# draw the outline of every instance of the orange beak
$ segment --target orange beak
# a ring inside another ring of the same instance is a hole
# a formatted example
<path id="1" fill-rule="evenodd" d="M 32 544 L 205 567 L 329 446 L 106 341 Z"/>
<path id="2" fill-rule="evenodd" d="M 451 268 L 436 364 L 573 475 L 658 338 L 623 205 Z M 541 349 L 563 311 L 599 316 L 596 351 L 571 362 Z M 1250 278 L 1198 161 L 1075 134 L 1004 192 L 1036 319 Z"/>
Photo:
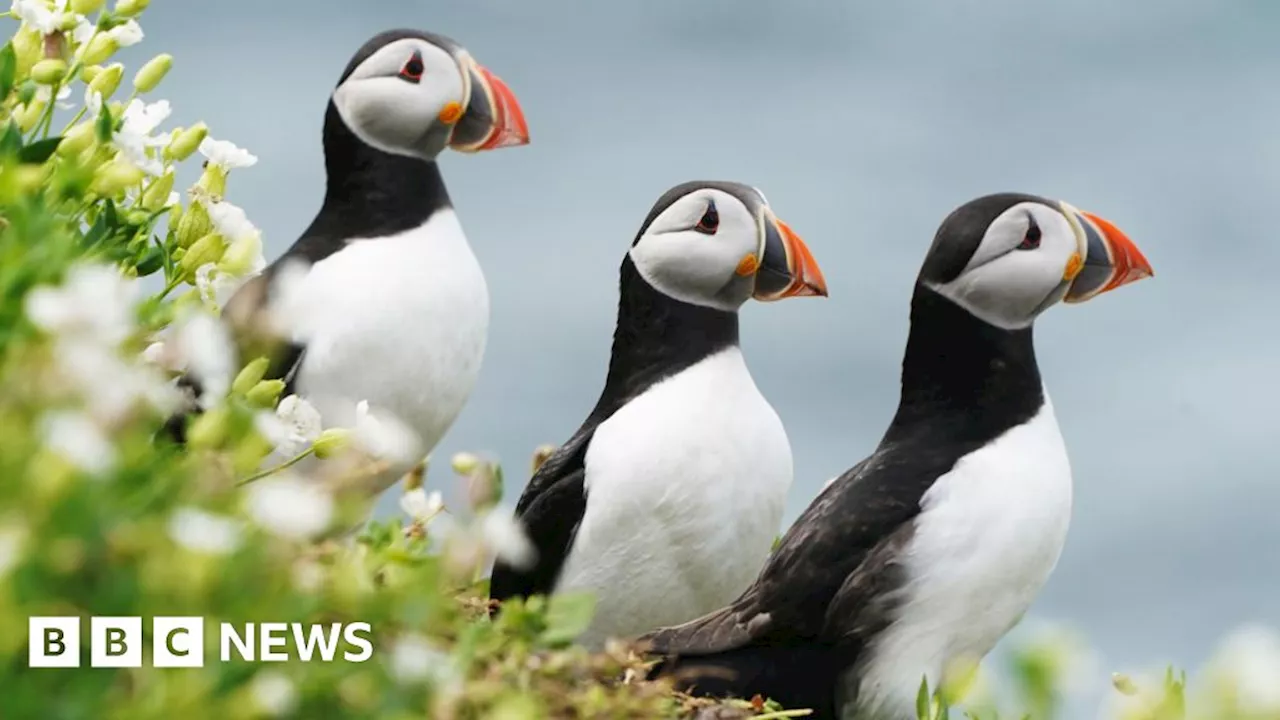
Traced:
<path id="1" fill-rule="evenodd" d="M 790 297 L 819 296 L 826 297 L 828 293 L 824 277 L 814 257 L 802 239 L 784 222 L 765 209 L 762 218 L 764 239 L 759 268 L 756 275 L 756 285 L 753 297 L 763 301 L 775 301 Z"/>
<path id="2" fill-rule="evenodd" d="M 1063 302 L 1080 303 L 1124 285 L 1153 276 L 1152 267 L 1137 246 L 1114 224 L 1096 215 L 1067 207 L 1067 211 L 1074 215 L 1084 235 L 1084 253 L 1083 264 L 1069 286 Z"/>
<path id="3" fill-rule="evenodd" d="M 528 144 L 530 140 L 528 128 L 522 109 L 514 94 L 504 81 L 481 65 L 469 60 L 468 64 L 471 78 L 471 90 L 470 99 L 460 122 L 455 128 L 450 144 L 453 149 L 464 152 L 477 152 Z"/>

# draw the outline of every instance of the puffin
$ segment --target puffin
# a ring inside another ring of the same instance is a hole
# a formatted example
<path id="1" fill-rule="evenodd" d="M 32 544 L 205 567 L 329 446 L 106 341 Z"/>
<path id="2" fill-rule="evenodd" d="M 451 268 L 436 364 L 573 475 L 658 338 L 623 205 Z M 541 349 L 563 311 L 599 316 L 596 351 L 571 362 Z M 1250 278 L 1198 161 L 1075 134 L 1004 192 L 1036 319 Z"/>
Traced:
<path id="1" fill-rule="evenodd" d="M 285 395 L 297 394 L 317 408 L 326 426 L 352 426 L 360 403 L 390 415 L 415 434 L 424 457 L 453 423 L 474 388 L 485 350 L 489 323 L 489 297 L 485 279 L 447 192 L 436 157 L 445 149 L 473 153 L 528 144 L 529 133 L 522 109 L 509 87 L 454 40 L 432 33 L 399 28 L 374 35 L 351 58 L 330 97 L 323 126 L 326 189 L 319 212 L 290 249 L 230 297 L 222 313 L 245 357 L 245 347 L 268 348 L 271 362 L 267 377 L 286 381 Z M 291 268 L 287 304 L 294 309 L 283 332 L 271 331 L 266 312 L 279 298 L 286 268 Z M 371 480 L 371 493 L 383 490 L 413 466 L 392 463 Z M 180 439 L 183 418 L 179 416 L 168 425 Z"/>
<path id="2" fill-rule="evenodd" d="M 704 615 L 732 600 L 755 578 L 776 536 L 793 475 L 792 453 L 784 426 L 751 377 L 739 343 L 739 309 L 746 301 L 827 295 L 825 278 L 804 241 L 773 212 L 760 190 L 737 182 L 691 181 L 672 187 L 653 205 L 621 262 L 616 326 L 603 390 L 581 427 L 535 471 L 514 510 L 537 553 L 533 563 L 522 567 L 497 561 L 490 577 L 490 597 L 496 601 L 566 592 L 589 592 L 596 598 L 596 614 L 577 642 L 598 649 L 608 638 L 627 638 Z"/>
<path id="3" fill-rule="evenodd" d="M 793 524 L 750 587 L 727 606 L 685 624 L 660 629 L 641 639 L 660 660 L 653 674 L 674 677 L 679 686 L 705 696 L 771 697 L 789 708 L 813 708 L 816 717 L 867 720 L 913 720 L 922 679 L 934 690 L 974 665 L 1020 620 L 1053 570 L 1067 535 L 1072 505 L 1072 477 L 1066 449 L 1034 355 L 1033 321 L 1058 302 L 1080 303 L 1153 274 L 1151 266 L 1132 241 L 1111 222 L 1065 203 L 1027 194 L 1001 193 L 974 199 L 952 212 L 939 227 L 914 286 L 897 411 L 874 452 L 828 485 Z"/>

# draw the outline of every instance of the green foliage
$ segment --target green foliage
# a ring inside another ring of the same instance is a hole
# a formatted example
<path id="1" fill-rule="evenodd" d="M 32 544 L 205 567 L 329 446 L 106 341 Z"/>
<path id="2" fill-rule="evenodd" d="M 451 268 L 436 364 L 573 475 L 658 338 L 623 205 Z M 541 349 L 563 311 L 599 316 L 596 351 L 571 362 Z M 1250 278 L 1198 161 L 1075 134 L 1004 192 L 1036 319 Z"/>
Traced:
<path id="1" fill-rule="evenodd" d="M 572 644 L 595 610 L 592 597 L 572 594 L 510 603 L 491 619 L 482 572 L 494 552 L 518 552 L 510 537 L 490 533 L 504 489 L 501 467 L 468 455 L 451 463 L 467 506 L 452 514 L 422 489 L 425 467 L 407 477 L 403 502 L 407 520 L 373 523 L 350 535 L 369 507 L 358 481 L 380 462 L 369 435 L 388 423 L 358 421 L 356 428 L 314 428 L 304 401 L 279 397 L 283 384 L 265 377 L 267 358 L 246 357 L 227 365 L 213 318 L 228 290 L 261 267 L 261 236 L 226 198 L 229 174 L 254 163 L 251 154 L 210 138 L 204 125 L 160 131 L 168 106 L 137 100 L 160 84 L 172 59 L 162 55 L 124 100 L 112 100 L 124 75 L 121 65 L 103 67 L 117 47 L 136 41 L 147 3 L 134 0 L 111 7 L 89 0 L 70 5 L 98 16 L 82 19 L 61 0 L 20 0 L 8 14 L 14 33 L 0 51 L 0 438 L 0 718 L 388 718 L 780 718 L 806 715 L 762 698 L 715 703 L 674 694 L 664 683 L 643 681 L 647 661 L 634 649 L 618 643 L 594 654 Z M 367 662 L 220 662 L 217 624 L 252 622 L 371 623 L 374 653 Z M 146 642 L 143 668 L 28 669 L 27 617 L 80 616 L 85 633 L 89 616 L 142 616 Z M 1187 717 L 1276 718 L 1243 710 L 1243 693 L 1222 691 L 1224 714 L 1190 714 L 1184 679 L 1169 673 L 1158 690 L 1117 680 L 1118 694 L 1142 699 L 1123 720 L 1170 720 Z M 151 617 L 200 616 L 207 620 L 204 668 L 151 668 Z M 1021 702 L 1034 718 L 1054 718 L 1061 701 L 1062 662 L 1050 647 L 1015 656 L 1012 674 Z M 180 401 L 170 384 L 178 366 L 220 365 L 208 374 L 223 381 L 187 429 L 188 446 L 173 446 L 158 430 Z M 951 683 L 935 693 L 920 685 L 919 716 L 937 720 L 963 705 L 966 718 L 997 717 Z M 181 196 L 170 194 L 176 167 L 207 160 L 198 181 Z M 64 87 L 79 99 L 87 87 L 103 95 L 93 107 L 59 108 Z M 533 469 L 554 450 L 539 448 Z"/>

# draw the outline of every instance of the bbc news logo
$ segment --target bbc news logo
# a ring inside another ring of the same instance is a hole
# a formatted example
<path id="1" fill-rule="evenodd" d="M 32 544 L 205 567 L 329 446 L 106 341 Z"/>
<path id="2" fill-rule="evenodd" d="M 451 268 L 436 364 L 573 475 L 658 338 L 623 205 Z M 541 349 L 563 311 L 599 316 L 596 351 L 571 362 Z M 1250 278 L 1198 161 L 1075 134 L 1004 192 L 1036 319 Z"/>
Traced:
<path id="1" fill-rule="evenodd" d="M 264 622 L 242 624 L 220 623 L 218 634 L 219 661 L 283 662 L 295 659 L 304 662 L 341 660 L 354 663 L 366 662 L 372 656 L 371 625 L 366 622 L 313 624 Z M 88 640 L 90 667 L 114 668 L 143 666 L 143 617 L 90 617 Z M 162 668 L 204 667 L 205 662 L 205 620 L 201 617 L 153 617 L 151 625 L 151 665 Z M 29 617 L 29 666 L 35 668 L 73 668 L 81 666 L 81 617 Z"/>

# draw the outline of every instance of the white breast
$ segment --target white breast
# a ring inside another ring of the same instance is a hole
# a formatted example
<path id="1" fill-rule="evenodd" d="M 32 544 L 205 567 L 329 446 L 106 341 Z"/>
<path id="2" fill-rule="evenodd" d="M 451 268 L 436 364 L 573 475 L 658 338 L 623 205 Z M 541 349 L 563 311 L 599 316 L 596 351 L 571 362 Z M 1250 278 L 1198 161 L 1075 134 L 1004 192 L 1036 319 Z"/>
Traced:
<path id="1" fill-rule="evenodd" d="M 489 299 L 484 277 L 451 208 L 435 213 L 425 225 L 393 236 L 357 241 L 314 265 L 300 285 L 300 306 L 306 308 L 306 323 L 297 330 L 307 349 L 298 377 L 298 391 L 316 405 L 328 426 L 348 426 L 354 422 L 355 403 L 366 399 L 372 408 L 390 412 L 419 434 L 426 453 L 435 445 L 460 413 L 475 384 L 486 345 L 489 316 Z M 394 482 L 408 467 L 389 470 L 386 482 Z"/>
<path id="2" fill-rule="evenodd" d="M 780 419 L 755 386 L 738 348 L 727 349 L 650 388 L 597 428 L 586 454 L 587 508 L 557 589 L 589 589 L 598 595 L 597 616 L 581 642 L 598 647 L 606 637 L 633 637 L 658 627 L 679 624 L 715 610 L 736 598 L 756 577 L 776 536 L 793 471 L 790 447 Z"/>
<path id="3" fill-rule="evenodd" d="M 870 658 L 859 679 L 853 674 L 846 680 L 859 683 L 859 706 L 842 709 L 847 719 L 875 709 L 874 717 L 915 720 L 914 704 L 922 676 L 928 675 L 930 688 L 937 687 L 951 663 L 980 660 L 1024 614 L 1051 573 L 1065 542 L 1072 506 L 1071 472 L 1065 448 L 1048 396 L 1037 416 L 959 461 L 951 472 L 941 477 L 923 497 L 914 536 L 906 551 L 906 579 L 899 618 L 872 644 Z"/>

